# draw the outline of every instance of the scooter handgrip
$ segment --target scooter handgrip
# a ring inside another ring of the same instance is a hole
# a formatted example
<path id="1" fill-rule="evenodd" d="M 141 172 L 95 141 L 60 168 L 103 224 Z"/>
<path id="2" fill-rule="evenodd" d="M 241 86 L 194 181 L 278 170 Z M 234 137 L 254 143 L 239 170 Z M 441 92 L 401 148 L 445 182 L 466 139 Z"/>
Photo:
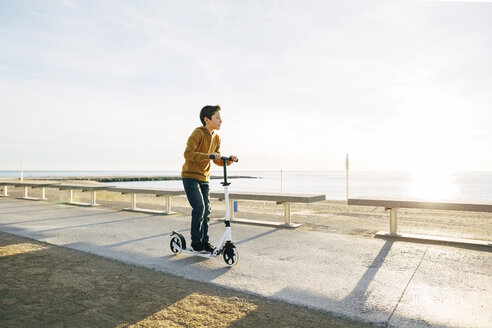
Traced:
<path id="1" fill-rule="evenodd" d="M 222 157 L 221 160 L 223 160 L 232 161 L 231 157 Z M 210 154 L 209 157 L 211 159 L 215 159 L 215 156 L 212 154 Z M 237 160 L 234 162 L 238 162 L 238 158 Z"/>

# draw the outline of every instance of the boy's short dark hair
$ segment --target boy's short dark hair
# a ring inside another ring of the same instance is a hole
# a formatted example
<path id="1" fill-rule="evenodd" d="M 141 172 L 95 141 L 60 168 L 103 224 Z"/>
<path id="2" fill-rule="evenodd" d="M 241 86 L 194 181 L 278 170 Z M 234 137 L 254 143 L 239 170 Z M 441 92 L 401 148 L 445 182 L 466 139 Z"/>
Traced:
<path id="1" fill-rule="evenodd" d="M 218 105 L 213 106 L 209 105 L 207 105 L 203 107 L 200 112 L 200 119 L 204 127 L 205 126 L 206 126 L 205 120 L 205 117 L 209 118 L 211 120 L 213 115 L 218 111 L 222 110 L 220 109 L 222 108 Z"/>

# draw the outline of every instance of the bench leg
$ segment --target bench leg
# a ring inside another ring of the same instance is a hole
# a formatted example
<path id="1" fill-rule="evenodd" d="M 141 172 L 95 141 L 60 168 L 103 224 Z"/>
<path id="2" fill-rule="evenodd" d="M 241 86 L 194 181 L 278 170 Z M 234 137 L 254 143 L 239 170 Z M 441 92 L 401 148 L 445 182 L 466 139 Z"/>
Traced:
<path id="1" fill-rule="evenodd" d="M 171 213 L 171 196 L 167 196 L 165 197 L 166 201 L 166 211 L 167 213 Z"/>
<path id="2" fill-rule="evenodd" d="M 291 219 L 291 203 L 286 202 L 285 204 L 284 202 L 284 211 L 285 223 L 286 225 L 290 225 L 292 224 Z"/>
<path id="3" fill-rule="evenodd" d="M 94 206 L 96 205 L 97 198 L 96 195 L 96 191 L 93 191 L 91 197 L 91 205 Z"/>
<path id="4" fill-rule="evenodd" d="M 7 187 L 5 184 L 4 188 L 3 192 L 4 191 L 2 196 L 6 197 L 10 196 L 8 194 L 8 185 Z"/>
<path id="5" fill-rule="evenodd" d="M 397 208 L 391 208 L 390 211 L 390 235 L 396 235 L 398 234 L 397 225 Z"/>
<path id="6" fill-rule="evenodd" d="M 137 200 L 136 196 L 138 195 L 134 194 L 130 194 L 131 200 L 131 209 L 134 210 L 137 208 L 136 203 L 136 198 Z"/>
<path id="7" fill-rule="evenodd" d="M 25 187 L 24 190 L 24 198 L 28 198 L 28 187 Z"/>
<path id="8" fill-rule="evenodd" d="M 46 196 L 46 188 L 42 187 L 44 188 L 41 188 L 41 198 L 42 200 L 46 200 L 47 199 Z"/>
<path id="9" fill-rule="evenodd" d="M 69 190 L 69 203 L 73 203 L 73 190 Z"/>

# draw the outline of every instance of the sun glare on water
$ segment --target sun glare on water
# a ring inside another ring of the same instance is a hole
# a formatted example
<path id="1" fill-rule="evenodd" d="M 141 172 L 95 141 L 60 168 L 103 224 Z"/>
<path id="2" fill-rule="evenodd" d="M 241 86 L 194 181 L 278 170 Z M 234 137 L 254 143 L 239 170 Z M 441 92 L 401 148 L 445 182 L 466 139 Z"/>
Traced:
<path id="1" fill-rule="evenodd" d="M 441 200 L 450 200 L 455 199 L 458 195 L 458 187 L 454 182 L 453 174 L 448 172 L 430 171 L 419 171 L 412 174 L 412 178 L 413 182 L 409 185 L 409 196 L 416 199 L 420 199 L 436 201 Z"/>

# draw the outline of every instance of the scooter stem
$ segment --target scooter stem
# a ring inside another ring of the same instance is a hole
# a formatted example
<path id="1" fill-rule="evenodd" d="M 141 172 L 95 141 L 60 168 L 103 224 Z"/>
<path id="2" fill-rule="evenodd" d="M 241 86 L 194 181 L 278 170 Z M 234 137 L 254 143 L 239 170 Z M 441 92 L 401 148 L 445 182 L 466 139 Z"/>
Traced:
<path id="1" fill-rule="evenodd" d="M 230 218 L 229 198 L 228 190 L 228 186 L 224 186 L 224 191 L 225 209 L 225 215 L 226 227 L 229 226 Z"/>
<path id="2" fill-rule="evenodd" d="M 227 171 L 226 166 L 227 168 L 227 160 L 229 159 L 224 157 L 222 158 L 223 162 L 224 179 L 224 182 L 220 183 L 225 187 L 230 185 L 231 184 L 227 182 Z"/>

